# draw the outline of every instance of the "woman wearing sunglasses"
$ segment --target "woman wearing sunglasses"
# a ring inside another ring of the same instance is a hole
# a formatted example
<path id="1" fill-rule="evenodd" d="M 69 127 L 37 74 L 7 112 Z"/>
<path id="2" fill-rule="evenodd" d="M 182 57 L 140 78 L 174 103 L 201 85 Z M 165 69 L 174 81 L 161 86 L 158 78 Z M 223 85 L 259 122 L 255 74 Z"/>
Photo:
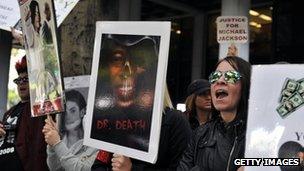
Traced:
<path id="1" fill-rule="evenodd" d="M 251 65 L 247 62 L 239 57 L 229 56 L 219 61 L 216 66 L 216 70 L 210 74 L 209 81 L 211 84 L 211 96 L 213 105 L 212 120 L 197 129 L 191 140 L 189 145 L 184 154 L 180 162 L 178 170 L 193 170 L 216 171 L 223 171 L 225 170 L 234 171 L 238 169 L 238 167 L 234 165 L 234 159 L 239 158 L 244 158 L 245 142 L 245 135 L 247 112 L 249 92 Z"/>

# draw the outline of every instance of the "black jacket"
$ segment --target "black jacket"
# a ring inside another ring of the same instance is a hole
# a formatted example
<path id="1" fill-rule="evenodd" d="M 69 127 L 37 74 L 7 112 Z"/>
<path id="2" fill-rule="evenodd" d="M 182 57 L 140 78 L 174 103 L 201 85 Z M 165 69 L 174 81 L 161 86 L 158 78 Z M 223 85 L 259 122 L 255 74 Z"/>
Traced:
<path id="1" fill-rule="evenodd" d="M 214 171 L 227 171 L 225 170 L 233 171 L 237 170 L 238 167 L 234 165 L 234 159 L 244 157 L 245 141 L 245 126 L 244 122 L 240 121 L 233 121 L 227 124 L 225 124 L 220 118 L 215 120 L 211 121 L 202 126 L 198 127 L 187 148 L 181 160 L 179 165 L 178 170 L 183 170 L 187 171 L 191 170 Z"/>
<path id="2" fill-rule="evenodd" d="M 137 171 L 145 171 L 154 170 L 152 171 L 161 170 L 176 170 L 182 155 L 184 151 L 187 147 L 187 145 L 190 139 L 191 133 L 191 129 L 189 123 L 184 115 L 180 112 L 176 110 L 169 109 L 167 108 L 163 114 L 162 119 L 161 131 L 160 138 L 158 154 L 157 160 L 155 164 L 151 164 L 146 162 L 141 161 L 132 159 L 132 170 Z M 96 159 L 92 167 L 92 171 L 99 171 L 110 170 L 109 166 L 104 166 Z"/>

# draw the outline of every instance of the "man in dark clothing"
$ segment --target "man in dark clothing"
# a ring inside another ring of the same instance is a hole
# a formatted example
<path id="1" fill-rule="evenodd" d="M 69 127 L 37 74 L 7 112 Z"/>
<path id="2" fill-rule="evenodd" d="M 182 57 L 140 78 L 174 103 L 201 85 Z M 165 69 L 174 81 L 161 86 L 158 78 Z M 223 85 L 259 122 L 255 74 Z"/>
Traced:
<path id="1" fill-rule="evenodd" d="M 30 110 L 29 93 L 29 87 L 27 69 L 26 59 L 24 56 L 21 61 L 16 63 L 15 67 L 18 73 L 19 77 L 14 80 L 17 85 L 19 95 L 21 99 L 21 102 L 14 106 L 8 111 L 4 115 L 2 124 L 0 124 L 0 163 L 1 171 L 12 170 L 39 171 L 43 171 L 48 170 L 46 162 L 46 145 L 44 141 L 44 137 L 42 133 L 42 129 L 44 125 L 44 119 L 40 117 L 41 118 L 31 118 Z"/>

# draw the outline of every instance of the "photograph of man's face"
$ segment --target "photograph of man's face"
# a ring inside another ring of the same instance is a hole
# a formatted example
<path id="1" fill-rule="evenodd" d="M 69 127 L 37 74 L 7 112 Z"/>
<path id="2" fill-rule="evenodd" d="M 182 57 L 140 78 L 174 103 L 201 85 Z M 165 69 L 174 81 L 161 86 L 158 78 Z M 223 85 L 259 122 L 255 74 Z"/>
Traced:
<path id="1" fill-rule="evenodd" d="M 101 71 L 105 73 L 105 75 L 101 75 L 101 77 L 108 77 L 108 82 L 111 88 L 112 94 L 115 101 L 115 105 L 122 108 L 129 107 L 133 105 L 140 105 L 134 103 L 139 103 L 137 97 L 141 92 L 148 92 L 150 89 L 150 94 L 153 96 L 153 92 L 151 90 L 155 88 L 150 84 L 155 85 L 155 78 L 150 77 L 152 76 L 155 77 L 156 73 L 152 72 L 156 72 L 158 43 L 158 39 L 154 36 L 117 35 L 103 35 L 103 42 L 101 52 Z M 150 78 L 144 78 L 147 76 Z"/>
<path id="2" fill-rule="evenodd" d="M 103 34 L 102 37 L 98 75 L 95 98 L 94 118 L 92 126 L 92 135 L 93 135 L 100 140 L 103 140 L 104 130 L 111 130 L 111 134 L 109 136 L 117 137 L 117 135 L 122 136 L 126 136 L 129 141 L 123 142 L 115 141 L 113 142 L 126 146 L 133 144 L 135 148 L 139 142 L 134 143 L 134 136 L 146 149 L 148 146 L 143 142 L 147 143 L 149 139 L 150 123 L 152 112 L 155 89 L 159 45 L 160 37 L 158 36 L 105 34 Z M 129 127 L 121 130 L 118 121 L 134 121 L 134 123 L 129 124 Z M 140 121 L 144 121 L 144 126 L 132 125 Z M 107 124 L 101 127 L 97 122 L 101 123 L 107 119 Z M 105 136 L 107 140 L 113 141 L 110 137 Z"/>

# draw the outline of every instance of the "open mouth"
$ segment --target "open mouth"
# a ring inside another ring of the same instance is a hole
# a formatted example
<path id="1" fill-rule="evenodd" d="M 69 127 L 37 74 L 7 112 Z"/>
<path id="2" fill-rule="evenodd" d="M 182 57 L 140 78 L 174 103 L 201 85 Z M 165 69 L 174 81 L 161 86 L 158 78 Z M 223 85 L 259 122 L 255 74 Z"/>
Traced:
<path id="1" fill-rule="evenodd" d="M 128 79 L 124 80 L 118 85 L 116 87 L 117 94 L 120 96 L 128 96 L 132 95 L 135 90 L 135 86 L 134 81 L 133 79 Z"/>
<path id="2" fill-rule="evenodd" d="M 132 86 L 121 86 L 123 87 L 119 87 L 119 91 L 121 95 L 127 95 L 132 93 L 134 89 Z"/>
<path id="3" fill-rule="evenodd" d="M 215 94 L 217 99 L 222 99 L 228 96 L 228 91 L 223 89 L 220 89 L 216 90 Z"/>

